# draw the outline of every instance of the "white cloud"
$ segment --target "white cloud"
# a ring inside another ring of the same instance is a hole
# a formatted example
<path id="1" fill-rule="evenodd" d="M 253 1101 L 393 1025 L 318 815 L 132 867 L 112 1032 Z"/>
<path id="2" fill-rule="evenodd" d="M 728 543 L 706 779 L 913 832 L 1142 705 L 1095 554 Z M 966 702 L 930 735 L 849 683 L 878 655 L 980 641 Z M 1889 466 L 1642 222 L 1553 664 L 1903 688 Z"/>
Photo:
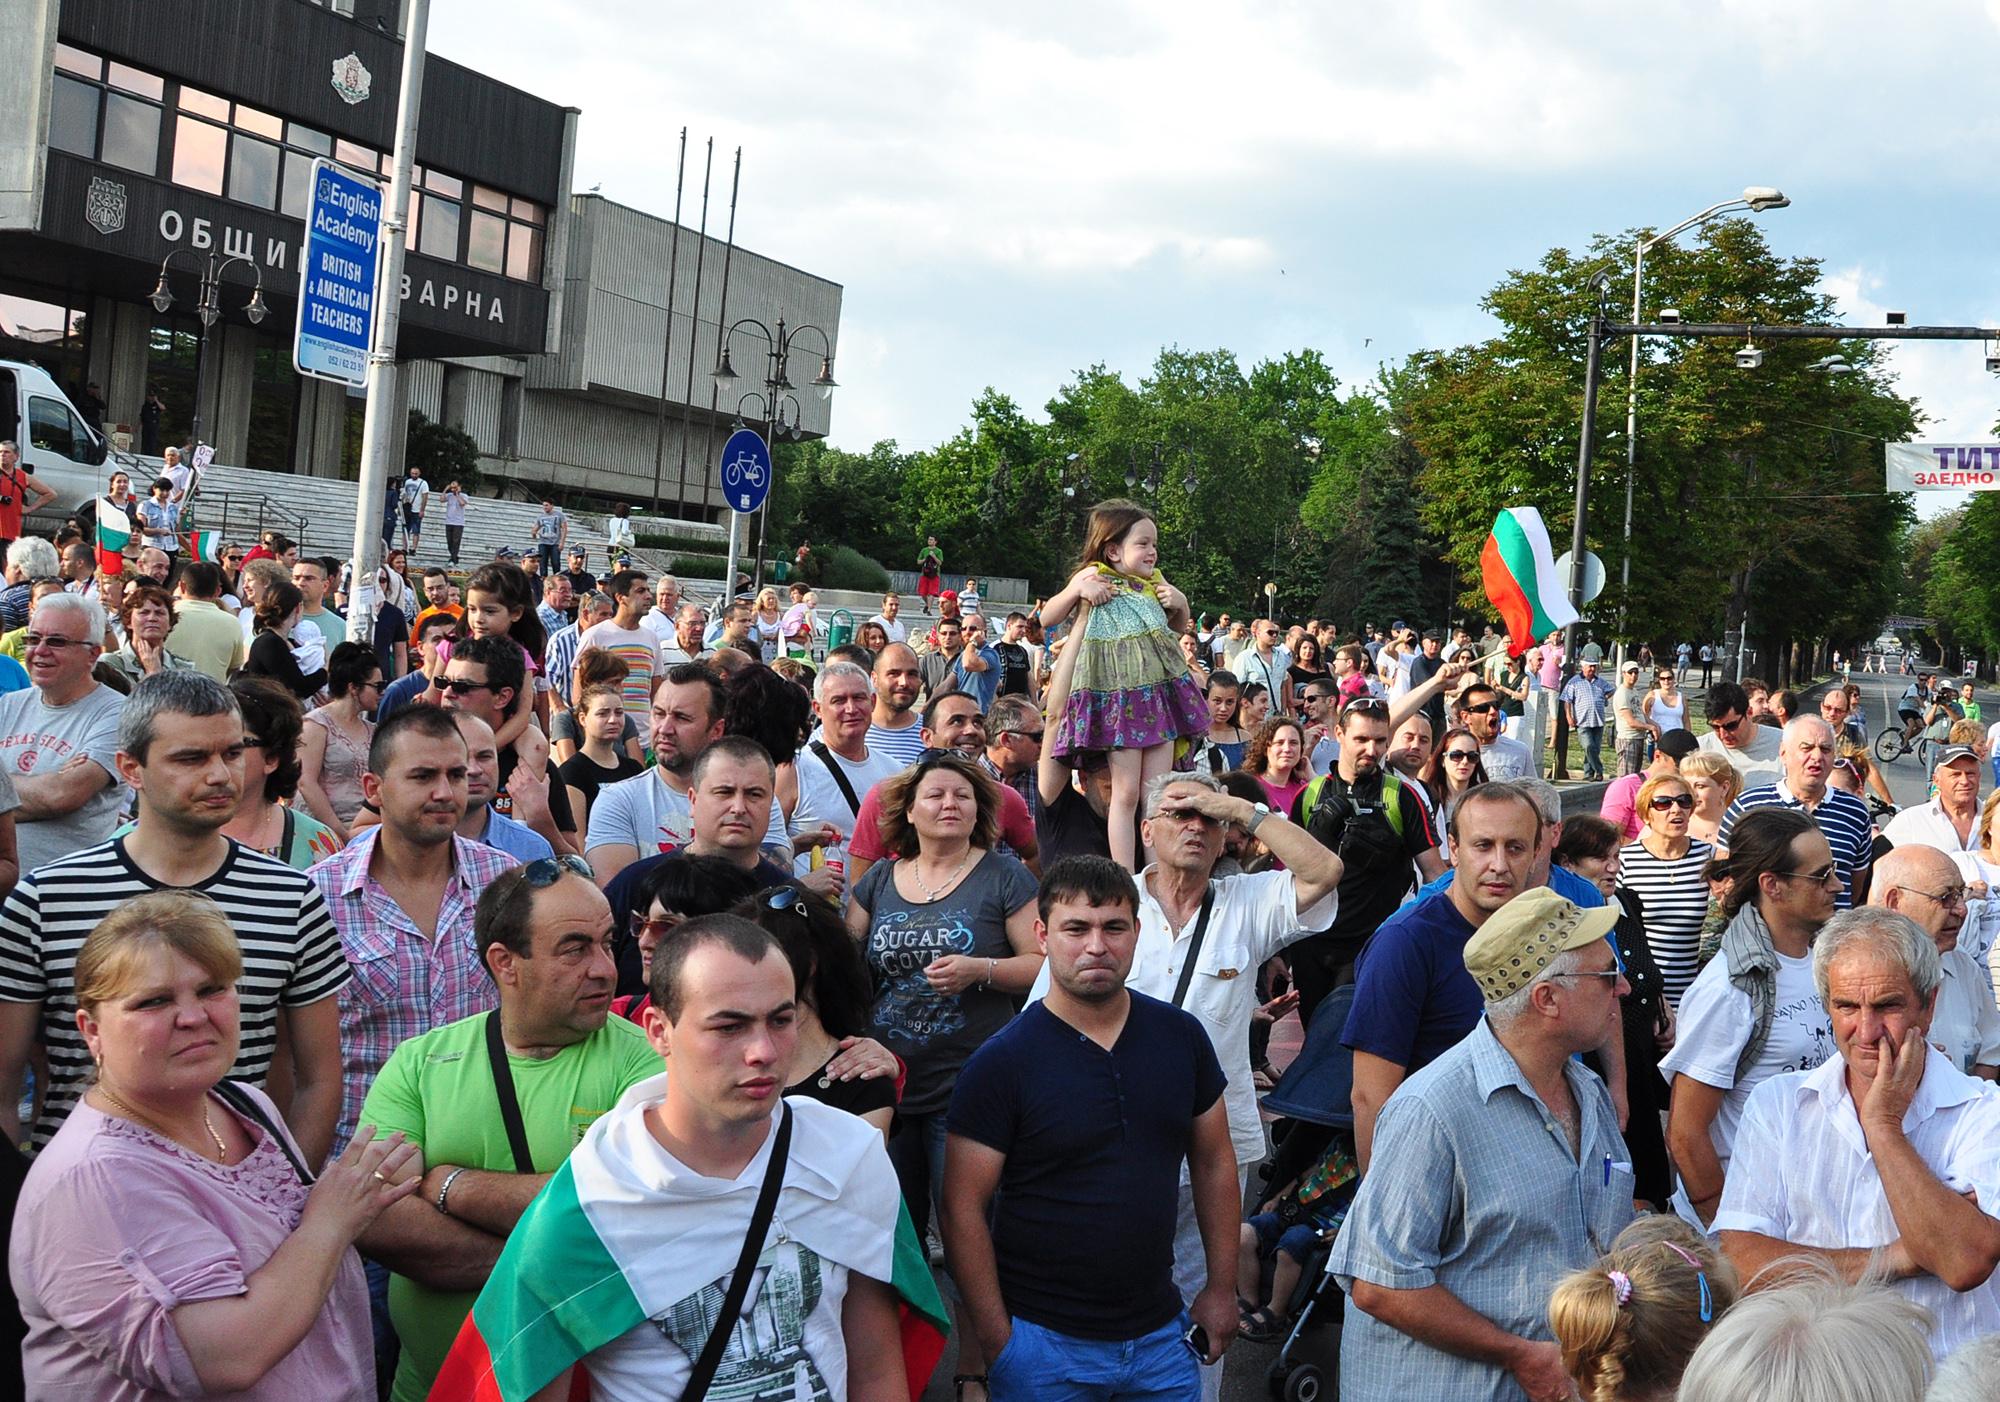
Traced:
<path id="1" fill-rule="evenodd" d="M 1244 358 L 1312 345 L 1354 380 L 1414 350 L 1487 334 L 1478 298 L 1511 269 L 1599 232 L 1666 223 L 1752 181 L 1784 185 L 1796 206 L 1766 226 L 1777 251 L 1874 271 L 1894 298 L 1952 310 L 1949 320 L 2000 307 L 2000 283 L 1987 252 L 1995 216 L 1991 151 L 2000 148 L 2000 107 L 1954 88 L 1940 101 L 1910 76 L 1934 72 L 1939 54 L 1990 52 L 2000 0 L 1954 0 L 1896 11 L 1858 0 L 1684 0 L 1633 11 L 1576 0 L 1412 0 L 1366 10 L 1297 0 L 1031 0 L 985 9 L 865 0 L 834 6 L 789 0 L 737 7 L 614 0 L 441 0 L 431 20 L 436 51 L 581 110 L 576 183 L 662 215 L 672 210 L 674 134 L 687 125 L 695 150 L 685 219 L 698 216 L 700 142 L 717 138 L 713 229 L 722 225 L 732 148 L 745 148 L 739 243 L 843 283 L 846 295 L 835 441 L 934 443 L 961 426 L 971 397 L 990 383 L 1035 410 L 1077 367 L 1101 360 L 1135 376 L 1160 344 L 1232 347 Z M 1957 433 L 1984 434 L 1994 409 L 1971 348 L 1905 346 L 1894 354 L 1906 386 Z"/>

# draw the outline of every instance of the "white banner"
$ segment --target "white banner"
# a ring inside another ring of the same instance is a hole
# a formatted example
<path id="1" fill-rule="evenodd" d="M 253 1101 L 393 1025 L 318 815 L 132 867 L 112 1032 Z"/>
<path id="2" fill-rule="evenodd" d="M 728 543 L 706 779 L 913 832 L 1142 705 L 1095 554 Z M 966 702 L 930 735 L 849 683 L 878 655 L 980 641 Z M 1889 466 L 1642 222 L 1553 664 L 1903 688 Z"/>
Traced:
<path id="1" fill-rule="evenodd" d="M 2000 444 L 1949 444 L 1916 442 L 1885 444 L 1887 491 L 1963 491 L 2000 490 Z"/>

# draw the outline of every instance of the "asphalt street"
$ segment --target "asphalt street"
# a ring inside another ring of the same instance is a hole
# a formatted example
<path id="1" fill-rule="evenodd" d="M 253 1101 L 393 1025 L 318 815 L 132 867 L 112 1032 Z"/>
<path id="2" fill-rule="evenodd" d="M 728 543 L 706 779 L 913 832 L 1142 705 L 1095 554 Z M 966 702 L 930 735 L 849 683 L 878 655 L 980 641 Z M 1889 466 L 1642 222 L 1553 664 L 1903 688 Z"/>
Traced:
<path id="1" fill-rule="evenodd" d="M 1862 674 L 1857 672 L 1852 680 L 1861 688 L 1871 750 L 1875 738 L 1884 728 L 1895 724 L 1897 704 L 1903 693 L 1914 680 L 1913 676 Z M 1928 781 L 1913 752 L 1891 763 L 1878 765 L 1899 808 L 1917 805 L 1927 801 Z M 1975 695 L 1985 706 L 1993 694 L 1990 688 L 1979 688 Z M 1995 718 L 2000 720 L 2000 711 L 1995 711 Z"/>

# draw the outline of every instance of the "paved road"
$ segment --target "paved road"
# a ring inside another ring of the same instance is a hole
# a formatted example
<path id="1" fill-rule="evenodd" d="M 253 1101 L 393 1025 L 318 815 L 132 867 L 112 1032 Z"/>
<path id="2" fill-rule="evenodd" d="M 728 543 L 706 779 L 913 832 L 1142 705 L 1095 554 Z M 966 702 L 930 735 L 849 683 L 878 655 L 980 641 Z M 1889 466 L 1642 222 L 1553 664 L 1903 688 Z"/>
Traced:
<path id="1" fill-rule="evenodd" d="M 1898 700 L 1914 678 L 1895 675 L 1864 675 L 1857 673 L 1853 680 L 1861 688 L 1871 744 L 1884 727 L 1895 723 Z M 1928 795 L 1927 777 L 1911 753 L 1894 762 L 1880 766 L 1898 807 L 1907 807 L 1923 803 Z M 1975 698 L 1990 694 L 1990 689 L 1982 688 Z"/>

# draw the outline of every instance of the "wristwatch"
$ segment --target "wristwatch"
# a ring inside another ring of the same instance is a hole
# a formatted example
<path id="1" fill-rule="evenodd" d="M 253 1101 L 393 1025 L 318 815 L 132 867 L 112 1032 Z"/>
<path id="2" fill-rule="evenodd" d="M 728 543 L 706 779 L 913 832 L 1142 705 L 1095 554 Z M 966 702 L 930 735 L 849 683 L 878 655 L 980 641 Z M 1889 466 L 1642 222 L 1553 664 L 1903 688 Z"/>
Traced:
<path id="1" fill-rule="evenodd" d="M 1271 816 L 1273 812 L 1272 808 L 1266 803 L 1259 802 L 1252 805 L 1252 815 L 1246 826 L 1246 831 L 1249 835 L 1254 836 L 1262 822 Z"/>

